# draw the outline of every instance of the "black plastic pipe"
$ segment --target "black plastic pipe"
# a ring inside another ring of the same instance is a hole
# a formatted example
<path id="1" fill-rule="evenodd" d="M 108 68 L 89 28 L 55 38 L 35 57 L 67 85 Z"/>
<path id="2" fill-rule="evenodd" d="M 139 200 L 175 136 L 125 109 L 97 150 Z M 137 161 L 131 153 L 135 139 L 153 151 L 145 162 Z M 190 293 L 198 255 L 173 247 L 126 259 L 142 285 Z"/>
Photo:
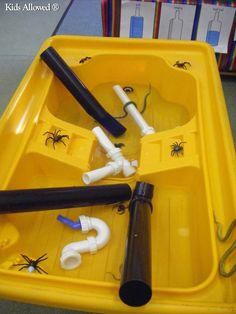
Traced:
<path id="1" fill-rule="evenodd" d="M 151 298 L 152 294 L 151 271 L 151 221 L 152 205 L 151 201 L 152 199 L 154 186 L 144 182 L 137 182 L 129 207 L 130 216 L 129 223 L 128 237 L 122 277 L 119 291 L 119 295 L 122 301 L 127 305 L 135 307 L 145 305 Z"/>
<path id="2" fill-rule="evenodd" d="M 128 184 L 116 184 L 114 185 L 87 186 L 77 187 L 46 188 L 38 189 L 16 190 L 8 190 L 0 191 L 0 214 L 10 213 L 25 212 L 46 210 L 67 208 L 82 207 L 94 205 L 111 204 L 131 199 L 132 191 Z"/>
<path id="3" fill-rule="evenodd" d="M 108 131 L 114 136 L 117 137 L 123 134 L 127 129 L 121 124 L 105 110 L 97 100 L 86 87 L 83 83 L 71 69 L 53 47 L 48 47 L 41 55 L 42 59 L 49 67 L 60 80 L 64 85 L 81 105 L 87 113 L 91 116 L 98 122 Z"/>

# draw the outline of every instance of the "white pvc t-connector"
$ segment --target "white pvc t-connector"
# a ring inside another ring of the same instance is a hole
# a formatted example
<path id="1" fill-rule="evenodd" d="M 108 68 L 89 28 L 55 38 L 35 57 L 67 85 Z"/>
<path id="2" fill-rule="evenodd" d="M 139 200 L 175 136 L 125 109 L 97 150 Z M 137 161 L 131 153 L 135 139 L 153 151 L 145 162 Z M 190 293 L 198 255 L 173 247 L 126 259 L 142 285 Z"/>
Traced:
<path id="1" fill-rule="evenodd" d="M 114 88 L 113 89 L 117 95 L 120 99 L 123 104 L 124 105 L 128 104 L 126 107 L 126 111 L 130 114 L 141 130 L 141 136 L 152 134 L 156 133 L 155 132 L 154 128 L 148 125 L 146 121 L 145 121 L 143 117 L 132 102 L 127 95 L 120 85 L 116 85 L 112 87 Z M 131 102 L 130 103 L 130 104 L 127 103 Z"/>
<path id="2" fill-rule="evenodd" d="M 97 231 L 97 237 L 89 237 L 85 240 L 77 242 L 73 242 L 67 245 L 63 248 L 62 253 L 60 260 L 62 268 L 70 270 L 70 269 L 74 269 L 80 266 L 81 262 L 81 253 L 89 252 L 94 255 L 97 251 L 97 250 L 103 248 L 108 242 L 110 238 L 110 230 L 105 222 L 97 218 L 85 216 L 80 216 L 81 229 L 83 233 L 86 233 L 93 229 Z"/>
<path id="3" fill-rule="evenodd" d="M 92 131 L 95 135 L 98 141 L 107 153 L 106 156 L 113 161 L 107 163 L 105 167 L 104 167 L 87 172 L 83 174 L 82 179 L 85 184 L 90 184 L 94 182 L 98 181 L 108 176 L 113 176 L 118 174 L 122 171 L 124 176 L 127 177 L 133 175 L 136 171 L 136 170 L 127 159 L 125 159 L 121 152 L 120 148 L 116 148 L 103 131 L 100 127 L 95 127 Z"/>

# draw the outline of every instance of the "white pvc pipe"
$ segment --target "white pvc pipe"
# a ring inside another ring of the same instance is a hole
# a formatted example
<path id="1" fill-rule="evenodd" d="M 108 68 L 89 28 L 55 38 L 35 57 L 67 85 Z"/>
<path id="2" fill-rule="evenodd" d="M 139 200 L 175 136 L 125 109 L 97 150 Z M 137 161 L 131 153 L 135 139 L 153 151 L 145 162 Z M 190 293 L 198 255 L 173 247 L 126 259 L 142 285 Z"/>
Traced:
<path id="1" fill-rule="evenodd" d="M 96 137 L 99 143 L 107 153 L 107 157 L 110 158 L 115 161 L 118 158 L 122 156 L 122 154 L 120 148 L 115 147 L 108 137 L 106 135 L 102 129 L 101 127 L 96 127 L 92 129 L 92 131 Z"/>
<path id="2" fill-rule="evenodd" d="M 131 101 L 127 94 L 124 91 L 120 85 L 115 85 L 114 84 L 113 89 L 117 95 L 120 99 L 123 104 L 124 105 L 129 102 Z"/>
<path id="3" fill-rule="evenodd" d="M 81 263 L 81 253 L 89 252 L 94 255 L 97 251 L 97 250 L 103 248 L 108 242 L 110 238 L 110 230 L 105 222 L 97 218 L 85 216 L 79 216 L 83 233 L 86 233 L 93 229 L 97 231 L 97 237 L 89 237 L 85 240 L 71 243 L 67 245 L 63 248 L 62 253 L 60 260 L 62 268 L 67 269 L 74 269 L 78 267 Z"/>
<path id="4" fill-rule="evenodd" d="M 101 146 L 103 147 L 106 152 L 107 153 L 108 153 L 115 148 L 113 144 L 100 127 L 94 127 L 92 130 L 92 131 L 96 137 Z"/>
<path id="5" fill-rule="evenodd" d="M 130 104 L 126 106 L 126 110 L 132 117 L 141 130 L 141 134 L 142 136 L 152 134 L 156 133 L 155 132 L 154 128 L 148 125 L 146 121 L 145 121 L 143 117 L 137 109 L 134 104 L 130 103 Z M 112 87 L 114 88 L 113 89 L 117 95 L 120 99 L 124 106 L 125 105 L 131 101 L 120 85 L 116 85 Z"/>
<path id="6" fill-rule="evenodd" d="M 103 179 L 104 178 L 109 176 L 113 176 L 119 173 L 122 169 L 122 163 L 109 162 L 105 167 L 104 167 L 87 172 L 83 174 L 82 179 L 85 184 L 90 184 Z"/>
<path id="7" fill-rule="evenodd" d="M 134 174 L 136 171 L 135 167 L 130 163 L 127 159 L 123 158 L 122 163 L 122 170 L 124 177 L 128 177 Z M 135 164 L 135 160 L 134 163 L 132 164 Z"/>

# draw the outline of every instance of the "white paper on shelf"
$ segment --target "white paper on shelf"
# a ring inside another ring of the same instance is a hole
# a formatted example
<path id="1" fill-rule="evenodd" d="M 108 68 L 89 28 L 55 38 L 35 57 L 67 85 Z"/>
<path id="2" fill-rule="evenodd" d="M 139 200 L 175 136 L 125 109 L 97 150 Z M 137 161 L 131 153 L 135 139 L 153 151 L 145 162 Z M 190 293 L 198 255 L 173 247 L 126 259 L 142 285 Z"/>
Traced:
<path id="1" fill-rule="evenodd" d="M 202 4 L 197 34 L 197 40 L 207 42 L 213 46 L 215 52 L 222 53 L 227 53 L 229 38 L 234 18 L 235 12 L 235 8 L 215 5 Z M 219 26 L 216 30 L 212 29 L 216 32 L 216 35 L 218 31 L 218 36 L 214 39 L 212 41 L 208 39 L 208 35 L 211 30 L 212 24 L 215 18 L 217 12 L 219 12 L 219 16 L 217 18 L 217 22 Z"/>
<path id="2" fill-rule="evenodd" d="M 132 17 L 135 17 L 136 13 L 136 5 L 140 6 L 139 15 L 141 17 L 143 17 L 143 25 L 142 38 L 152 38 L 153 36 L 154 19 L 155 15 L 155 8 L 156 4 L 152 2 L 148 2 L 132 1 L 123 0 L 121 4 L 121 14 L 120 33 L 120 37 L 130 37 L 130 33 L 131 21 Z"/>
<path id="3" fill-rule="evenodd" d="M 176 4 L 172 4 L 162 3 L 161 11 L 160 24 L 158 38 L 163 39 L 172 39 L 191 40 L 195 14 L 196 9 L 196 5 Z M 179 11 L 178 16 L 176 16 L 176 11 Z"/>

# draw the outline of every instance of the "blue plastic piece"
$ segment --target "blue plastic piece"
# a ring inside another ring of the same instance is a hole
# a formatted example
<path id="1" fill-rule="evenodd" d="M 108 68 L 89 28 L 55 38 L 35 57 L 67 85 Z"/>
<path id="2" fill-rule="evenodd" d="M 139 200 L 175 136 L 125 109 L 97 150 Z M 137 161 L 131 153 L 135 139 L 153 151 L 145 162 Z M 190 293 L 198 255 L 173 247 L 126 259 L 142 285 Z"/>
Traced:
<path id="1" fill-rule="evenodd" d="M 130 23 L 130 38 L 142 38 L 143 36 L 143 32 L 144 18 L 141 16 L 131 16 Z"/>
<path id="2" fill-rule="evenodd" d="M 81 225 L 80 220 L 75 222 L 66 217 L 62 216 L 63 215 L 58 215 L 57 220 L 68 226 L 73 229 L 77 229 L 75 230 L 80 229 L 81 231 Z"/>
<path id="3" fill-rule="evenodd" d="M 207 34 L 206 41 L 213 46 L 217 46 L 219 42 L 220 32 L 218 31 L 208 31 Z"/>

